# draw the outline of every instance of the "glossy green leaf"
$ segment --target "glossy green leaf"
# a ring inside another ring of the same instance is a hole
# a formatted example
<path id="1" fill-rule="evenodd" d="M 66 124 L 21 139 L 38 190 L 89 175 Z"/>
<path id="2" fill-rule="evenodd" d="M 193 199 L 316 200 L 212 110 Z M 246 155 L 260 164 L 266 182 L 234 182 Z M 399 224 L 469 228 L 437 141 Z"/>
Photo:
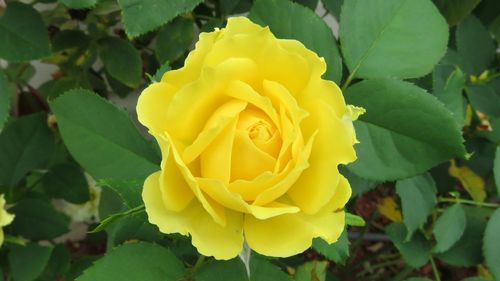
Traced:
<path id="1" fill-rule="evenodd" d="M 16 217 L 12 223 L 12 226 L 18 234 L 25 238 L 33 240 L 48 240 L 53 239 L 65 233 L 69 230 L 68 227 L 69 219 L 61 213 L 57 212 L 49 202 L 40 199 L 30 198 L 25 198 L 18 202 L 12 209 L 12 213 L 14 213 Z"/>
<path id="2" fill-rule="evenodd" d="M 465 81 L 466 83 L 465 74 L 460 69 L 447 65 L 438 65 L 433 72 L 433 86 L 434 94 L 445 106 L 453 115 L 458 127 L 462 127 L 464 123 L 466 107 L 466 102 L 463 96 L 463 91 L 465 87 Z M 451 67 L 451 72 L 449 71 Z"/>
<path id="3" fill-rule="evenodd" d="M 75 163 L 70 162 L 56 165 L 50 168 L 50 170 L 43 176 L 42 183 L 44 189 L 51 197 L 64 199 L 69 202 L 79 204 L 83 203 L 90 200 L 89 185 L 81 168 Z"/>
<path id="4" fill-rule="evenodd" d="M 427 240 L 419 233 L 415 233 L 410 241 L 406 242 L 404 241 L 407 236 L 406 229 L 404 225 L 399 223 L 392 223 L 385 228 L 386 233 L 388 234 L 391 240 L 402 255 L 407 264 L 415 268 L 418 268 L 424 265 L 428 262 L 431 246 Z"/>
<path id="5" fill-rule="evenodd" d="M 392 180 L 406 178 L 420 174 L 432 167 L 454 156 L 463 157 L 465 152 L 460 131 L 455 122 L 451 113 L 434 97 L 428 94 L 422 89 L 409 83 L 392 79 L 380 79 L 378 80 L 367 80 L 349 87 L 345 93 L 346 101 L 350 104 L 363 107 L 367 110 L 354 124 L 359 142 L 356 146 L 358 160 L 348 166 L 349 170 L 363 178 L 376 181 Z"/>
<path id="6" fill-rule="evenodd" d="M 142 61 L 139 53 L 132 44 L 125 40 L 114 37 L 108 37 L 99 41 L 99 51 L 105 67 L 107 71 L 111 76 L 129 87 L 134 88 L 138 86 L 141 81 L 142 73 Z"/>
<path id="7" fill-rule="evenodd" d="M 107 238 L 107 245 L 108 249 L 131 240 L 136 239 L 141 241 L 154 242 L 160 241 L 164 236 L 160 231 L 159 233 L 158 227 L 149 223 L 147 215 L 145 212 L 140 212 L 129 216 L 125 217 L 113 224 L 106 228 Z"/>
<path id="8" fill-rule="evenodd" d="M 0 132 L 2 131 L 4 123 L 6 122 L 8 118 L 10 113 L 11 99 L 11 93 L 9 85 L 7 79 L 7 77 L 4 72 L 0 69 Z"/>
<path id="9" fill-rule="evenodd" d="M 500 209 L 497 209 L 491 216 L 486 227 L 484 235 L 483 250 L 486 265 L 491 273 L 496 280 L 500 279 L 500 245 L 499 241 L 500 225 Z"/>
<path id="10" fill-rule="evenodd" d="M 263 258 L 253 256 L 250 262 L 250 281 L 292 281 L 292 278 L 278 267 L 267 260 Z"/>
<path id="11" fill-rule="evenodd" d="M 453 26 L 468 16 L 472 11 L 482 0 L 433 0 L 434 3 L 438 8 L 443 15 L 447 20 L 449 25 Z"/>
<path id="12" fill-rule="evenodd" d="M 349 255 L 349 244 L 348 235 L 346 230 L 344 230 L 339 238 L 337 242 L 330 244 L 319 238 L 315 238 L 313 241 L 312 247 L 317 251 L 328 259 L 334 262 L 343 264 Z"/>
<path id="13" fill-rule="evenodd" d="M 470 16 L 459 24 L 456 30 L 456 44 L 458 53 L 461 57 L 462 69 L 468 74 L 472 74 L 479 75 L 489 67 L 494 60 L 496 47 L 493 40 L 486 28 L 476 17 Z"/>
<path id="14" fill-rule="evenodd" d="M 159 162 L 156 153 L 149 143 L 142 137 L 126 113 L 88 90 L 72 90 L 49 103 L 56 116 L 64 142 L 75 159 L 96 179 L 112 178 L 117 179 L 135 179 L 144 177 L 160 168 L 155 164 Z"/>
<path id="15" fill-rule="evenodd" d="M 423 225 L 427 220 L 427 218 L 431 213 L 437 202 L 436 197 L 436 186 L 434 181 L 428 173 L 399 181 L 396 184 L 396 191 L 401 199 L 402 209 L 403 221 L 407 229 L 407 236 L 404 241 L 409 241 L 416 230 L 423 226 Z"/>
<path id="16" fill-rule="evenodd" d="M 496 92 L 495 88 L 489 84 L 475 85 L 467 86 L 466 91 L 467 95 L 471 104 L 475 110 L 478 110 L 485 114 L 489 116 L 500 117 L 500 92 Z"/>
<path id="17" fill-rule="evenodd" d="M 436 244 L 433 250 L 434 252 L 438 253 L 446 251 L 456 243 L 462 236 L 465 230 L 466 224 L 466 218 L 464 210 L 460 204 L 456 204 L 446 209 L 436 222 L 433 229 L 433 233 L 436 240 Z"/>
<path id="18" fill-rule="evenodd" d="M 25 246 L 11 246 L 8 258 L 11 270 L 12 277 L 17 281 L 32 281 L 41 275 L 46 266 L 49 261 L 53 248 L 39 245 L 34 243 L 30 243 Z"/>
<path id="19" fill-rule="evenodd" d="M 326 9 L 337 19 L 339 19 L 340 18 L 341 8 L 344 2 L 344 0 L 322 0 L 323 3 Z"/>
<path id="20" fill-rule="evenodd" d="M 288 39 L 296 39 L 325 59 L 327 65 L 326 78 L 339 84 L 342 74 L 342 61 L 332 31 L 321 18 L 312 11 L 298 4 L 285 0 L 256 0 L 250 12 L 249 17 L 255 22 L 264 26 L 269 26 L 274 35 L 279 38 Z M 289 20 L 284 21 L 285 18 Z"/>
<path id="21" fill-rule="evenodd" d="M 194 23 L 192 20 L 182 17 L 178 17 L 162 28 L 158 33 L 155 49 L 155 53 L 157 58 L 160 63 L 173 62 L 180 58 L 192 44 L 194 36 Z"/>
<path id="22" fill-rule="evenodd" d="M 296 272 L 295 275 L 295 281 L 325 281 L 326 275 L 326 268 L 328 264 L 326 261 L 311 261 L 303 264 L 298 267 Z"/>
<path id="23" fill-rule="evenodd" d="M 82 275 L 75 280 L 80 281 L 99 281 L 128 280 L 132 281 L 137 280 L 160 281 L 175 281 L 185 276 L 186 273 L 183 265 L 171 251 L 158 245 L 144 242 L 130 243 L 117 247 L 95 262 L 94 265 L 84 271 Z"/>
<path id="24" fill-rule="evenodd" d="M 127 35 L 132 38 L 153 30 L 170 21 L 178 15 L 190 11 L 196 7 L 203 0 L 171 0 L 167 1 L 159 0 L 117 0 L 122 10 L 122 18 Z"/>
<path id="25" fill-rule="evenodd" d="M 345 215 L 345 221 L 346 225 L 362 227 L 363 225 L 364 227 L 366 223 L 363 218 L 357 215 L 351 214 L 353 213 L 346 212 Z"/>
<path id="26" fill-rule="evenodd" d="M 471 207 L 467 207 L 463 206 L 466 216 L 466 225 L 465 230 L 461 238 L 449 249 L 443 253 L 436 255 L 439 259 L 448 264 L 455 266 L 474 266 L 478 264 L 483 260 L 482 247 L 483 243 L 482 242 L 484 232 L 486 225 L 486 217 L 490 211 L 479 208 Z"/>
<path id="27" fill-rule="evenodd" d="M 293 0 L 293 1 L 302 5 L 312 10 L 313 11 L 315 11 L 318 4 L 319 0 Z"/>
<path id="28" fill-rule="evenodd" d="M 79 9 L 90 8 L 96 5 L 98 1 L 99 0 L 58 0 L 67 7 L 73 9 Z"/>
<path id="29" fill-rule="evenodd" d="M 170 62 L 166 62 L 159 67 L 161 68 L 158 68 L 154 76 L 154 80 L 157 82 L 161 81 L 162 78 L 165 73 L 171 69 L 169 63 Z"/>
<path id="30" fill-rule="evenodd" d="M 61 243 L 54 246 L 49 260 L 42 275 L 36 281 L 51 281 L 56 280 L 62 276 L 65 276 L 70 267 L 71 258 L 71 254 L 69 250 L 66 245 Z"/>
<path id="31" fill-rule="evenodd" d="M 448 27 L 445 20 L 430 0 L 373 0 L 369 1 L 357 0 L 344 1 L 340 19 L 340 40 L 345 62 L 353 76 L 361 78 L 379 78 L 391 76 L 401 78 L 413 78 L 422 76 L 430 72 L 434 66 L 445 53 L 448 39 Z"/>
<path id="32" fill-rule="evenodd" d="M 228 261 L 217 261 L 217 260 L 206 263 L 197 271 L 194 277 L 194 281 L 217 281 L 221 280 L 236 281 L 249 281 L 245 267 L 241 260 L 236 258 Z"/>
<path id="33" fill-rule="evenodd" d="M 54 149 L 55 143 L 52 133 L 46 125 L 46 116 L 43 114 L 36 114 L 19 118 L 7 124 L 3 131 L 0 134 L 0 171 L 0 186 L 13 186 L 17 184 L 26 173 L 36 168 L 41 168 L 45 166 L 49 159 Z"/>
<path id="34" fill-rule="evenodd" d="M 44 23 L 39 13 L 29 5 L 18 2 L 10 2 L 3 16 L 0 16 L 0 43 L 0 57 L 12 62 L 27 61 L 37 59 L 50 55 L 50 47 L 48 33 Z"/>
<path id="35" fill-rule="evenodd" d="M 344 166 L 339 166 L 339 170 L 343 176 L 347 178 L 351 186 L 352 190 L 351 198 L 352 197 L 353 198 L 371 190 L 377 186 L 377 183 L 373 181 L 367 180 L 360 177 L 349 171 L 349 169 Z"/>
<path id="36" fill-rule="evenodd" d="M 497 195 L 500 195 L 500 145 L 497 145 L 494 161 L 493 171 L 495 183 L 497 191 Z"/>
<path id="37" fill-rule="evenodd" d="M 470 278 L 466 278 L 461 281 L 491 281 L 491 280 L 480 277 L 468 277 Z"/>
<path id="38" fill-rule="evenodd" d="M 110 188 L 116 192 L 121 198 L 123 202 L 128 209 L 131 209 L 143 204 L 142 197 L 142 191 L 143 181 L 134 179 L 128 180 L 105 179 L 98 182 L 99 186 L 106 186 Z"/>

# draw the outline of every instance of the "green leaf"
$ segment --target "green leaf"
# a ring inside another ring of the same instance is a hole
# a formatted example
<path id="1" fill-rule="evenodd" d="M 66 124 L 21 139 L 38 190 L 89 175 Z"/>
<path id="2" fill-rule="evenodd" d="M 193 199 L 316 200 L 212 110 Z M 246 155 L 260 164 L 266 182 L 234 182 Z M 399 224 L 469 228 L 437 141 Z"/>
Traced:
<path id="1" fill-rule="evenodd" d="M 211 261 L 206 263 L 195 273 L 194 280 L 197 281 L 218 281 L 222 280 L 233 281 L 249 281 L 245 267 L 241 260 L 237 259 L 232 259 L 228 261 Z"/>
<path id="2" fill-rule="evenodd" d="M 466 107 L 466 102 L 462 94 L 465 87 L 465 81 L 466 83 L 465 74 L 460 69 L 447 65 L 438 65 L 433 72 L 433 86 L 434 94 L 445 106 L 453 115 L 458 127 L 463 127 L 464 123 Z"/>
<path id="3" fill-rule="evenodd" d="M 250 262 L 250 281 L 292 281 L 292 278 L 278 267 L 267 260 L 261 257 L 253 256 Z M 226 280 L 231 281 L 226 279 L 218 279 L 221 280 Z"/>
<path id="4" fill-rule="evenodd" d="M 0 186 L 15 186 L 26 173 L 36 168 L 42 168 L 48 161 L 51 156 L 55 146 L 53 136 L 46 124 L 46 117 L 42 114 L 36 114 L 19 118 L 7 124 L 0 136 L 0 173 Z"/>
<path id="5" fill-rule="evenodd" d="M 415 277 L 411 277 L 413 278 L 409 278 L 404 281 L 431 281 L 431 280 L 427 278 Z"/>
<path id="6" fill-rule="evenodd" d="M 36 279 L 43 271 L 49 261 L 53 248 L 51 247 L 45 247 L 34 243 L 30 243 L 25 246 L 11 246 L 8 258 L 11 271 L 11 276 L 17 281 L 31 281 Z"/>
<path id="7" fill-rule="evenodd" d="M 437 192 L 435 183 L 432 177 L 427 173 L 425 174 L 402 180 L 396 182 L 396 193 L 401 197 L 403 221 L 407 229 L 407 236 L 404 241 L 409 241 L 416 230 L 423 226 L 423 224 L 427 221 L 427 217 L 431 214 L 433 209 L 437 202 L 436 197 L 436 192 Z"/>
<path id="8" fill-rule="evenodd" d="M 362 217 L 346 212 L 345 215 L 345 219 L 346 225 L 355 226 L 360 226 L 358 227 L 365 226 L 366 223 Z"/>
<path id="9" fill-rule="evenodd" d="M 296 272 L 295 275 L 295 280 L 298 281 L 325 281 L 326 275 L 326 268 L 328 264 L 328 262 L 324 261 L 310 261 L 312 262 L 307 262 L 298 267 Z"/>
<path id="10" fill-rule="evenodd" d="M 144 242 L 130 243 L 117 247 L 98 260 L 80 276 L 75 280 L 80 281 L 104 281 L 119 280 L 140 281 L 144 280 L 153 281 L 175 281 L 186 275 L 184 267 L 181 261 L 169 250 L 158 245 Z"/>
<path id="11" fill-rule="evenodd" d="M 134 88 L 140 84 L 142 75 L 142 61 L 139 53 L 132 44 L 125 40 L 115 37 L 108 37 L 103 39 L 99 40 L 99 51 L 105 67 L 107 71 L 111 76 L 129 87 Z"/>
<path id="12" fill-rule="evenodd" d="M 489 84 L 485 84 L 481 85 L 471 85 L 466 88 L 466 92 L 471 104 L 475 110 L 478 110 L 487 115 L 490 116 L 500 117 L 500 93 L 497 93 L 493 87 Z"/>
<path id="13" fill-rule="evenodd" d="M 154 76 L 154 80 L 157 82 L 160 82 L 164 74 L 171 69 L 169 63 L 170 62 L 166 62 L 159 67 L 161 68 L 158 68 Z"/>
<path id="14" fill-rule="evenodd" d="M 470 16 L 459 24 L 456 30 L 456 40 L 457 50 L 460 56 L 461 56 L 462 68 L 467 74 L 472 74 L 479 75 L 490 66 L 494 59 L 496 47 L 491 36 L 484 25 L 474 16 Z"/>
<path id="15" fill-rule="evenodd" d="M 135 179 L 127 180 L 104 179 L 99 181 L 98 185 L 102 186 L 106 186 L 110 188 L 116 192 L 121 198 L 123 202 L 128 209 L 131 209 L 143 204 L 142 197 L 142 191 L 143 181 Z"/>
<path id="16" fill-rule="evenodd" d="M 349 169 L 344 166 L 339 166 L 339 170 L 343 176 L 347 178 L 349 183 L 350 183 L 352 190 L 351 198 L 353 198 L 375 188 L 377 185 L 377 183 L 373 181 L 368 180 L 361 178 L 350 171 L 349 170 Z"/>
<path id="17" fill-rule="evenodd" d="M 485 226 L 486 228 L 486 217 L 489 213 L 489 210 L 485 210 L 480 208 L 470 207 L 463 206 L 466 216 L 466 225 L 465 230 L 462 236 L 450 249 L 443 253 L 436 255 L 439 259 L 448 264 L 455 266 L 474 266 L 482 262 L 483 257 L 482 252 L 482 242 Z"/>
<path id="18" fill-rule="evenodd" d="M 153 225 L 148 222 L 147 214 L 144 212 L 140 212 L 126 217 L 109 226 L 106 230 L 107 234 L 107 245 L 108 249 L 125 242 L 135 239 L 143 241 L 152 242 L 156 242 L 164 238 L 163 234 L 159 232 L 157 227 Z M 180 241 L 176 240 L 176 244 Z"/>
<path id="19" fill-rule="evenodd" d="M 341 8 L 344 2 L 344 0 L 322 0 L 323 3 L 325 8 L 338 20 L 340 18 Z"/>
<path id="20" fill-rule="evenodd" d="M 69 219 L 64 215 L 56 211 L 50 203 L 41 199 L 29 198 L 25 198 L 20 201 L 12 208 L 12 212 L 16 215 L 12 225 L 18 234 L 28 239 L 35 240 L 48 240 L 53 239 L 69 231 L 68 226 Z"/>
<path id="21" fill-rule="evenodd" d="M 56 198 L 62 198 L 69 202 L 79 204 L 86 202 L 90 200 L 89 185 L 82 170 L 76 163 L 70 162 L 56 165 L 50 168 L 50 169 L 43 177 L 42 181 L 43 187 L 49 196 Z"/>
<path id="22" fill-rule="evenodd" d="M 12 62 L 27 61 L 37 59 L 50 55 L 50 47 L 48 34 L 44 23 L 40 15 L 35 9 L 28 5 L 17 2 L 10 2 L 3 16 L 0 16 L 0 43 L 0 57 Z"/>
<path id="23" fill-rule="evenodd" d="M 324 256 L 328 259 L 334 262 L 343 264 L 349 255 L 349 242 L 347 232 L 345 228 L 337 242 L 330 244 L 319 238 L 315 238 L 313 241 L 312 247 L 318 252 Z"/>
<path id="24" fill-rule="evenodd" d="M 464 210 L 460 204 L 456 204 L 446 209 L 436 222 L 434 226 L 433 233 L 437 243 L 432 252 L 440 253 L 446 251 L 456 243 L 462 236 L 465 230 L 466 226 L 466 216 Z"/>
<path id="25" fill-rule="evenodd" d="M 293 0 L 293 1 L 302 5 L 312 10 L 313 11 L 315 11 L 318 4 L 319 0 Z"/>
<path id="26" fill-rule="evenodd" d="M 327 65 L 326 78 L 340 84 L 342 73 L 342 61 L 332 31 L 321 18 L 312 11 L 298 4 L 285 0 L 256 0 L 250 12 L 249 17 L 255 22 L 262 25 L 268 25 L 273 33 L 276 37 L 286 39 L 296 39 L 325 59 Z"/>
<path id="27" fill-rule="evenodd" d="M 404 225 L 399 223 L 392 223 L 385 228 L 385 230 L 396 247 L 399 250 L 407 264 L 415 268 L 418 268 L 424 265 L 428 262 L 431 245 L 419 232 L 414 234 L 411 240 L 406 242 L 404 241 L 407 236 L 406 229 Z"/>
<path id="28" fill-rule="evenodd" d="M 497 209 L 490 218 L 486 227 L 484 235 L 483 250 L 486 265 L 491 273 L 497 280 L 500 279 L 500 244 L 498 240 L 500 231 L 500 209 Z"/>
<path id="29" fill-rule="evenodd" d="M 73 9 L 81 9 L 94 7 L 97 4 L 98 0 L 58 0 L 67 7 Z"/>
<path id="30" fill-rule="evenodd" d="M 194 24 L 192 20 L 182 17 L 178 17 L 171 22 L 163 27 L 158 33 L 155 49 L 155 53 L 158 61 L 162 64 L 168 61 L 173 62 L 180 58 L 187 50 L 193 42 L 194 34 Z"/>
<path id="31" fill-rule="evenodd" d="M 178 15 L 190 11 L 196 7 L 203 0 L 172 0 L 168 1 L 158 0 L 117 0 L 122 10 L 123 23 L 127 34 L 131 39 L 145 33 L 153 30 L 170 21 Z"/>
<path id="32" fill-rule="evenodd" d="M 221 13 L 225 16 L 227 16 L 231 14 L 237 6 L 239 4 L 240 0 L 220 0 L 219 2 Z"/>
<path id="33" fill-rule="evenodd" d="M 440 11 L 447 20 L 449 25 L 453 26 L 468 16 L 472 11 L 482 0 L 433 0 L 434 4 L 438 7 Z"/>
<path id="34" fill-rule="evenodd" d="M 57 244 L 54 248 L 52 252 L 49 260 L 42 275 L 36 281 L 49 281 L 58 280 L 61 276 L 65 276 L 66 272 L 69 270 L 70 266 L 71 258 L 71 254 L 64 244 Z"/>
<path id="35" fill-rule="evenodd" d="M 391 76 L 401 78 L 414 78 L 422 76 L 430 72 L 434 66 L 445 53 L 448 39 L 448 27 L 446 22 L 432 2 L 428 0 L 351 0 L 344 3 L 340 19 L 340 39 L 345 61 L 353 77 L 364 78 L 379 78 Z"/>
<path id="36" fill-rule="evenodd" d="M 6 122 L 10 114 L 11 98 L 11 93 L 9 85 L 7 79 L 7 77 L 4 72 L 0 69 L 0 132 L 2 131 L 4 123 Z"/>
<path id="37" fill-rule="evenodd" d="M 392 180 L 406 178 L 420 174 L 432 167 L 454 156 L 464 157 L 465 152 L 460 131 L 455 122 L 451 113 L 434 97 L 428 94 L 422 89 L 409 83 L 393 79 L 379 79 L 377 80 L 366 80 L 349 87 L 345 93 L 346 101 L 350 104 L 363 107 L 367 110 L 354 124 L 359 142 L 356 146 L 358 160 L 347 167 L 350 171 L 363 178 L 376 181 Z"/>
<path id="38" fill-rule="evenodd" d="M 144 140 L 126 113 L 90 91 L 84 90 L 72 90 L 49 103 L 56 116 L 63 139 L 70 152 L 79 163 L 96 179 L 110 178 L 119 179 L 135 179 L 143 177 L 159 169 L 157 155 L 149 143 Z"/>
<path id="39" fill-rule="evenodd" d="M 495 183 L 497 190 L 497 195 L 500 195 L 500 145 L 497 145 L 496 151 L 495 154 L 493 171 Z"/>

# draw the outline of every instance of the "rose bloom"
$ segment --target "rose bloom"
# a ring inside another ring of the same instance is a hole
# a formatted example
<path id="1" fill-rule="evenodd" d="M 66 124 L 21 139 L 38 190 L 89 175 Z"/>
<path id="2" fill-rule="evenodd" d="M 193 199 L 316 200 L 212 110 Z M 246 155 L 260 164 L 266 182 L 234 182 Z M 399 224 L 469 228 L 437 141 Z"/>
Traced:
<path id="1" fill-rule="evenodd" d="M 296 40 L 276 39 L 268 27 L 262 28 L 243 16 L 228 19 L 227 27 L 208 33 L 201 33 L 195 48 L 186 59 L 184 67 L 165 73 L 161 82 L 152 84 L 143 91 L 138 101 L 137 110 L 139 120 L 157 140 L 162 152 L 161 170 L 150 175 L 144 183 L 143 198 L 150 223 L 158 226 L 161 232 L 191 235 L 193 244 L 201 254 L 219 259 L 229 259 L 238 255 L 245 241 L 251 249 L 266 256 L 285 257 L 300 253 L 310 247 L 314 237 L 320 237 L 329 243 L 335 242 L 343 230 L 345 215 L 343 208 L 351 194 L 349 183 L 337 170 L 338 165 L 353 162 L 357 158 L 353 146 L 356 141 L 352 121 L 364 110 L 346 105 L 340 89 L 335 83 L 321 78 L 326 69 L 325 61 Z"/>

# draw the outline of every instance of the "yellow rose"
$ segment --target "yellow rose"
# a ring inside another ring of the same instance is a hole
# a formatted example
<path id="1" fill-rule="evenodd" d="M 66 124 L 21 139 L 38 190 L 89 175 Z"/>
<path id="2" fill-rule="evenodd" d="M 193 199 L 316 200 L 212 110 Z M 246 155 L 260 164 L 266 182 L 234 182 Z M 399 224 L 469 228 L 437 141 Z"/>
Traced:
<path id="1" fill-rule="evenodd" d="M 3 194 L 1 194 L 0 197 L 0 246 L 4 243 L 4 238 L 3 227 L 10 224 L 13 220 L 14 219 L 14 215 L 9 213 L 5 210 L 5 207 L 6 201 Z"/>
<path id="2" fill-rule="evenodd" d="M 231 259 L 241 252 L 244 240 L 251 249 L 263 255 L 285 257 L 299 253 L 310 247 L 313 237 L 320 237 L 329 243 L 336 241 L 344 227 L 344 206 L 351 194 L 349 183 L 337 170 L 338 165 L 353 162 L 357 158 L 352 145 L 356 142 L 352 122 L 364 109 L 346 106 L 341 92 L 335 83 L 320 78 L 326 69 L 324 60 L 295 40 L 277 40 L 267 27 L 263 28 L 242 17 L 228 19 L 227 27 L 210 33 L 201 33 L 195 49 L 189 55 L 183 68 L 167 72 L 160 83 L 154 83 L 143 91 L 138 101 L 137 110 L 139 119 L 156 139 L 162 151 L 161 170 L 149 176 L 144 184 L 143 199 L 150 222 L 158 226 L 161 232 L 191 235 L 193 244 L 201 254 L 221 259 Z"/>

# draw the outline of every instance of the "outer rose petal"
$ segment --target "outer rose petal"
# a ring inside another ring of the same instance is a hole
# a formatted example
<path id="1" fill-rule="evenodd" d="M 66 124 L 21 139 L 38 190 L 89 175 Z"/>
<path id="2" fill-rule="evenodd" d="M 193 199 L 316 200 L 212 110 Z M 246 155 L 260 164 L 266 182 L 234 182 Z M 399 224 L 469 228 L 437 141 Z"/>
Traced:
<path id="1" fill-rule="evenodd" d="M 326 205 L 314 215 L 308 215 L 303 213 L 287 214 L 263 220 L 257 219 L 248 215 L 245 216 L 244 229 L 246 240 L 249 246 L 257 252 L 265 255 L 279 257 L 286 257 L 300 253 L 310 247 L 313 238 L 320 237 L 329 243 L 335 242 L 343 231 L 345 220 L 345 212 L 339 211 L 347 202 L 351 194 L 351 189 L 347 180 L 342 175 L 334 195 Z"/>
<path id="2" fill-rule="evenodd" d="M 183 235 L 191 235 L 193 244 L 198 250 L 202 254 L 225 260 L 233 258 L 242 250 L 243 240 L 243 233 L 242 229 L 243 221 L 243 215 L 235 212 L 226 212 L 227 221 L 224 227 L 216 223 L 213 219 L 204 209 L 198 201 L 194 200 L 181 212 L 172 212 L 167 210 L 163 204 L 160 190 L 159 181 L 160 172 L 156 172 L 148 177 L 145 182 L 142 196 L 145 203 L 147 213 L 150 222 L 158 226 L 161 232 L 166 233 L 179 233 Z"/>
<path id="3" fill-rule="evenodd" d="M 336 168 L 338 164 L 351 162 L 356 159 L 349 128 L 346 127 L 344 122 L 336 116 L 334 110 L 325 103 L 319 100 L 312 101 L 303 105 L 305 109 L 309 111 L 311 115 L 303 121 L 302 126 L 305 136 L 318 131 L 311 153 L 309 160 L 310 167 L 304 171 L 301 176 L 294 185 L 288 192 L 295 204 L 300 207 L 302 211 L 308 214 L 314 214 L 328 202 L 333 195 L 335 191 L 333 187 L 337 185 L 340 175 Z"/>
<path id="4" fill-rule="evenodd" d="M 337 240 L 343 230 L 344 226 L 345 215 L 343 211 L 341 212 L 332 212 L 315 215 L 307 215 L 303 213 L 291 214 L 287 214 L 271 218 L 264 220 L 260 220 L 248 215 L 245 216 L 244 229 L 246 240 L 250 248 L 261 254 L 276 257 L 286 257 L 300 253 L 310 247 L 314 237 L 321 237 L 330 244 Z"/>
<path id="5" fill-rule="evenodd" d="M 163 201 L 165 208 L 172 211 L 181 211 L 189 204 L 194 197 L 194 195 L 189 186 L 184 179 L 175 162 L 172 155 L 169 153 L 169 149 L 168 147 L 162 150 L 163 156 L 161 175 L 159 183 Z"/>
<path id="6" fill-rule="evenodd" d="M 166 117 L 167 110 L 166 110 L 176 91 L 174 87 L 167 83 L 154 83 L 149 86 L 143 91 L 139 97 L 136 109 L 139 121 L 150 130 L 158 133 L 163 132 L 166 128 Z"/>

